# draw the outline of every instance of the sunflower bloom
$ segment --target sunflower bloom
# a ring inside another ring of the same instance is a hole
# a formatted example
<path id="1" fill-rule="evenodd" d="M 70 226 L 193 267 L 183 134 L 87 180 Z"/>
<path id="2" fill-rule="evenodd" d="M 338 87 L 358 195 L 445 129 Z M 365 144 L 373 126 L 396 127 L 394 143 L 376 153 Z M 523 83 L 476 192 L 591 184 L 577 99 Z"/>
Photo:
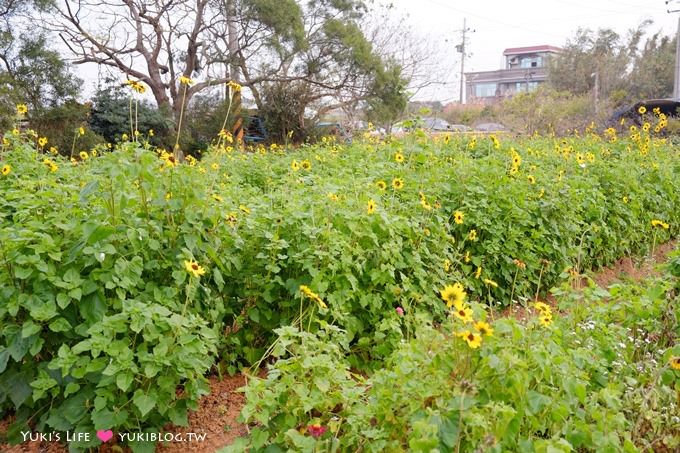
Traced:
<path id="1" fill-rule="evenodd" d="M 307 171 L 311 170 L 312 166 L 310 161 L 308 160 L 303 160 L 300 165 L 302 169 L 303 169 Z"/>
<path id="2" fill-rule="evenodd" d="M 457 318 L 466 323 L 470 323 L 474 322 L 472 309 L 466 305 L 462 304 L 458 304 L 458 305 L 454 307 L 453 313 Z"/>
<path id="3" fill-rule="evenodd" d="M 11 171 L 11 169 L 10 165 L 4 164 L 6 165 L 3 165 L 1 172 L 3 176 L 4 176 L 8 175 Z"/>
<path id="4" fill-rule="evenodd" d="M 642 115 L 646 113 L 647 111 L 646 107 L 644 106 L 640 106 L 638 109 L 638 113 Z"/>
<path id="5" fill-rule="evenodd" d="M 39 137 L 38 143 L 40 147 L 44 147 L 48 143 L 48 139 L 45 137 L 41 137 L 40 139 Z"/>
<path id="6" fill-rule="evenodd" d="M 468 239 L 471 241 L 475 241 L 477 237 L 477 233 L 476 229 L 471 229 L 468 235 Z"/>
<path id="7" fill-rule="evenodd" d="M 475 323 L 474 324 L 474 328 L 481 334 L 479 335 L 492 336 L 493 334 L 493 328 L 487 323 L 483 321 L 479 321 Z"/>
<path id="8" fill-rule="evenodd" d="M 233 81 L 229 81 L 227 84 L 231 91 L 232 90 L 234 92 L 240 92 L 242 88 L 243 87 L 239 84 Z"/>
<path id="9" fill-rule="evenodd" d="M 16 106 L 16 110 L 18 115 L 25 115 L 28 111 L 28 109 L 27 105 L 22 103 L 23 104 L 17 104 Z"/>
<path id="10" fill-rule="evenodd" d="M 669 224 L 657 219 L 651 221 L 651 225 L 656 228 L 658 227 L 661 228 L 665 229 L 669 229 Z"/>
<path id="11" fill-rule="evenodd" d="M 328 307 L 327 306 L 322 299 L 307 286 L 305 285 L 300 285 L 299 289 L 302 294 L 306 297 L 316 302 L 320 308 L 326 309 Z"/>
<path id="12" fill-rule="evenodd" d="M 475 349 L 479 347 L 482 341 L 482 337 L 480 334 L 468 330 L 456 334 L 464 340 L 465 340 L 468 345 L 471 349 Z"/>
<path id="13" fill-rule="evenodd" d="M 403 155 L 399 152 L 397 152 L 396 154 L 395 152 L 394 158 L 397 163 L 403 163 L 405 159 Z"/>
<path id="14" fill-rule="evenodd" d="M 455 306 L 453 305 L 462 304 L 465 300 L 466 296 L 466 292 L 463 286 L 459 283 L 455 283 L 452 285 L 448 285 L 443 288 L 440 292 L 441 297 L 446 303 L 449 308 Z"/>
<path id="15" fill-rule="evenodd" d="M 464 213 L 460 211 L 455 211 L 453 215 L 454 221 L 457 224 L 462 224 L 464 221 Z"/>
<path id="16" fill-rule="evenodd" d="M 370 199 L 367 204 L 367 214 L 371 215 L 371 214 L 375 213 L 377 206 L 376 202 L 374 200 Z"/>
<path id="17" fill-rule="evenodd" d="M 482 267 L 480 266 L 478 266 L 476 271 L 475 274 L 475 278 L 478 279 L 479 279 L 482 273 Z"/>
<path id="18" fill-rule="evenodd" d="M 534 308 L 543 314 L 551 314 L 551 307 L 547 304 L 543 302 L 537 302 L 534 304 Z"/>
<path id="19" fill-rule="evenodd" d="M 78 132 L 80 136 L 86 135 L 85 134 L 85 129 L 83 127 L 79 127 Z"/>
<path id="20" fill-rule="evenodd" d="M 385 181 L 379 180 L 381 181 L 376 182 L 376 186 L 379 190 L 384 191 L 385 191 L 387 187 L 387 183 Z"/>
<path id="21" fill-rule="evenodd" d="M 81 151 L 79 154 L 80 157 L 83 161 L 88 159 L 89 157 L 88 153 L 85 151 Z"/>
<path id="22" fill-rule="evenodd" d="M 206 270 L 195 261 L 193 260 L 185 260 L 184 262 L 185 268 L 193 277 L 200 278 L 200 276 L 204 275 Z"/>
<path id="23" fill-rule="evenodd" d="M 541 314 L 539 317 L 539 321 L 543 327 L 549 327 L 552 323 L 553 322 L 551 314 Z"/>
<path id="24" fill-rule="evenodd" d="M 399 178 L 394 178 L 392 181 L 392 185 L 395 190 L 400 190 L 404 187 L 404 183 L 403 179 Z"/>
<path id="25" fill-rule="evenodd" d="M 484 279 L 483 282 L 485 284 L 492 287 L 497 288 L 498 288 L 498 284 L 494 281 L 490 279 Z"/>
<path id="26" fill-rule="evenodd" d="M 293 160 L 291 164 L 291 168 L 293 171 L 297 171 L 301 168 L 300 167 L 299 163 L 295 160 Z"/>
<path id="27" fill-rule="evenodd" d="M 669 358 L 669 363 L 671 367 L 672 368 L 676 370 L 680 370 L 680 357 L 674 357 L 676 356 Z"/>

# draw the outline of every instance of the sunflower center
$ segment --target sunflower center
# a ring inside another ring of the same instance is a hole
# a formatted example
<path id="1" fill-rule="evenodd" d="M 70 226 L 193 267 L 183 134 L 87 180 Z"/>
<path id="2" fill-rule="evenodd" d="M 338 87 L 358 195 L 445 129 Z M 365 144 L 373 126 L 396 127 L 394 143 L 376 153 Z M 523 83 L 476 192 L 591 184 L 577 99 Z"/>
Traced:
<path id="1" fill-rule="evenodd" d="M 197 271 L 199 268 L 198 264 L 194 263 L 192 265 L 191 263 L 191 268 L 195 271 Z"/>
<path id="2" fill-rule="evenodd" d="M 467 338 L 469 341 L 473 341 L 475 337 L 474 338 L 474 334 L 470 333 L 471 334 L 468 334 Z"/>

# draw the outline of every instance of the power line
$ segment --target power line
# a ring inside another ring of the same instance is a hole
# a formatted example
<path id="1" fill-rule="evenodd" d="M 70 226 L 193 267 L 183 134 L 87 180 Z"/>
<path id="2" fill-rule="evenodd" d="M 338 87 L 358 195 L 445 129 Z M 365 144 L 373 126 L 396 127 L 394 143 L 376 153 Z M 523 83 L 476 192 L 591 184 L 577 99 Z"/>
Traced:
<path id="1" fill-rule="evenodd" d="M 559 36 L 551 33 L 547 33 L 543 31 L 536 30 L 514 24 L 510 24 L 487 17 L 465 10 L 460 9 L 447 4 L 438 2 L 434 0 L 425 0 L 438 6 L 445 8 L 475 17 L 493 23 L 507 27 L 542 34 L 548 36 L 556 37 L 563 40 L 563 36 Z"/>

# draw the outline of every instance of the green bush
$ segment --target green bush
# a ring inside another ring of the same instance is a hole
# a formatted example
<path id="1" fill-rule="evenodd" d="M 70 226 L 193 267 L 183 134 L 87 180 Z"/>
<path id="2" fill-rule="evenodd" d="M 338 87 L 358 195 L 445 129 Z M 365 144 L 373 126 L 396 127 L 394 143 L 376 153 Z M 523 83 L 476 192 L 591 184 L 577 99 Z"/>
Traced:
<path id="1" fill-rule="evenodd" d="M 368 378 L 353 375 L 334 344 L 343 344 L 343 339 L 320 337 L 288 328 L 279 331 L 282 357 L 269 368 L 266 378 L 252 377 L 245 389 L 247 402 L 241 416 L 253 426 L 250 437 L 241 439 L 221 452 L 246 451 L 441 451 L 575 451 L 629 451 L 672 450 L 680 447 L 677 392 L 680 392 L 680 371 L 668 366 L 671 356 L 680 357 L 680 346 L 673 346 L 680 331 L 680 309 L 667 281 L 649 283 L 646 287 L 619 284 L 608 291 L 593 287 L 585 290 L 584 296 L 570 291 L 556 291 L 561 300 L 559 307 L 569 314 L 557 314 L 554 324 L 544 328 L 530 312 L 526 324 L 507 317 L 493 323 L 493 336 L 485 337 L 479 349 L 472 349 L 453 333 L 465 328 L 460 320 L 448 321 L 435 329 L 425 323 L 418 329 L 417 338 L 399 347 L 382 368 Z M 483 316 L 481 308 L 475 308 L 476 316 Z"/>
<path id="2" fill-rule="evenodd" d="M 6 134 L 0 164 L 0 212 L 0 356 L 2 388 L 14 388 L 18 375 L 29 384 L 22 391 L 5 392 L 0 409 L 18 413 L 14 432 L 30 423 L 66 426 L 56 409 L 74 399 L 74 385 L 105 392 L 96 411 L 74 412 L 67 421 L 75 426 L 103 426 L 112 419 L 121 430 L 136 422 L 143 429 L 157 428 L 194 403 L 202 391 L 202 377 L 214 363 L 232 373 L 263 358 L 281 326 L 315 326 L 314 317 L 333 324 L 346 333 L 347 365 L 362 370 L 374 369 L 403 342 L 413 337 L 416 316 L 443 323 L 448 312 L 438 293 L 446 285 L 460 283 L 472 302 L 505 306 L 544 294 L 548 288 L 593 267 L 610 263 L 626 254 L 643 253 L 676 234 L 680 219 L 679 155 L 667 142 L 645 135 L 607 139 L 593 135 L 563 139 L 537 138 L 509 141 L 480 137 L 428 137 L 421 130 L 398 141 L 304 146 L 293 152 L 210 152 L 199 162 L 193 159 L 179 165 L 167 154 L 154 152 L 148 144 L 122 143 L 112 152 L 73 162 L 34 150 L 32 137 Z M 162 375 L 169 380 L 153 397 L 163 406 L 137 396 Z M 163 337 L 171 336 L 187 349 L 198 348 L 187 362 L 179 350 L 165 350 Z M 107 338 L 117 347 L 96 354 L 95 342 Z M 133 363 L 133 380 L 123 368 L 108 368 L 108 362 Z M 158 313 L 153 323 L 142 326 L 138 311 Z M 123 421 L 118 404 L 127 399 L 128 421 Z M 151 355 L 165 355 L 173 361 L 155 363 Z M 173 404 L 171 388 L 185 390 Z M 315 296 L 304 296 L 303 285 Z"/>

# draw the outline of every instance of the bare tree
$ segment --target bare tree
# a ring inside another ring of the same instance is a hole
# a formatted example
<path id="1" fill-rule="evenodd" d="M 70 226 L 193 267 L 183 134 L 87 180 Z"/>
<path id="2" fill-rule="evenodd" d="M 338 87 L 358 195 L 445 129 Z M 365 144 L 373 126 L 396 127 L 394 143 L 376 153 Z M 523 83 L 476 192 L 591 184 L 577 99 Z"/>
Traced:
<path id="1" fill-rule="evenodd" d="M 219 9 L 210 7 L 210 0 L 59 0 L 45 20 L 49 27 L 58 34 L 76 57 L 74 64 L 94 63 L 115 68 L 129 77 L 140 80 L 148 85 L 159 107 L 178 115 L 183 101 L 187 102 L 197 93 L 205 88 L 227 82 L 230 77 L 213 71 L 215 64 L 224 65 L 226 52 L 214 44 L 219 35 L 226 33 L 226 27 Z M 198 74 L 203 74 L 202 80 L 186 89 L 186 96 L 180 84 L 181 77 L 191 78 Z"/>
<path id="2" fill-rule="evenodd" d="M 333 109 L 354 105 L 375 95 L 375 79 L 385 68 L 385 62 L 380 54 L 389 44 L 368 39 L 360 23 L 368 11 L 362 0 L 313 0 L 309 1 L 287 0 L 55 0 L 53 14 L 44 18 L 50 29 L 58 32 L 76 58 L 75 64 L 94 63 L 117 69 L 129 77 L 141 80 L 149 86 L 158 105 L 178 115 L 182 105 L 200 91 L 236 78 L 246 87 L 258 106 L 262 107 L 261 91 L 271 84 L 294 84 L 305 89 L 304 106 L 314 106 L 316 118 Z M 181 77 L 201 79 L 185 91 L 179 84 Z M 418 61 L 410 61 L 408 68 L 413 71 L 423 67 Z"/>

